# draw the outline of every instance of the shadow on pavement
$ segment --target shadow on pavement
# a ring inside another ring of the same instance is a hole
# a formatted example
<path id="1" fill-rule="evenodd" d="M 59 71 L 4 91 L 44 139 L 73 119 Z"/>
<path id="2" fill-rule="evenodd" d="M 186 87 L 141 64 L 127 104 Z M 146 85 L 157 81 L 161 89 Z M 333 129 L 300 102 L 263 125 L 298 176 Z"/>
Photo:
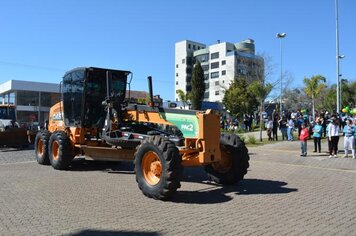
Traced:
<path id="1" fill-rule="evenodd" d="M 294 192 L 298 191 L 298 189 L 285 187 L 288 183 L 280 181 L 267 180 L 255 179 L 246 179 L 241 182 L 241 187 L 239 184 L 238 190 L 236 194 L 240 195 L 255 194 L 282 194 L 287 193 Z"/>
<path id="2" fill-rule="evenodd" d="M 124 174 L 134 174 L 134 166 L 132 162 L 121 162 L 99 161 L 94 161 L 86 160 L 83 158 L 77 158 L 72 161 L 68 171 L 101 171 L 109 173 Z"/>
<path id="3" fill-rule="evenodd" d="M 221 203 L 229 201 L 234 198 L 229 194 L 243 195 L 254 194 L 282 194 L 299 191 L 294 188 L 288 188 L 284 186 L 288 184 L 285 182 L 268 180 L 252 179 L 244 179 L 239 184 L 230 186 L 224 186 L 218 185 L 214 183 L 208 182 L 203 184 L 212 186 L 204 189 L 189 191 L 179 191 L 172 197 L 171 201 L 176 203 L 197 204 L 210 204 Z"/>
<path id="4" fill-rule="evenodd" d="M 139 235 L 146 236 L 157 236 L 162 235 L 156 232 L 149 232 L 131 231 L 117 231 L 95 230 L 83 230 L 78 232 L 69 234 L 67 235 L 78 236 L 94 236 L 98 235 L 109 236 L 122 236 L 126 235 L 133 236 Z"/>
<path id="5" fill-rule="evenodd" d="M 177 203 L 196 204 L 211 204 L 227 202 L 233 199 L 233 194 L 237 195 L 260 194 L 282 194 L 299 191 L 297 189 L 285 187 L 288 183 L 280 181 L 256 179 L 245 179 L 235 185 L 225 186 L 219 185 L 209 181 L 207 175 L 204 170 L 204 168 L 198 167 L 186 167 L 184 170 L 183 177 L 180 183 L 184 184 L 184 182 L 191 183 L 200 183 L 199 187 L 191 191 L 181 190 L 178 189 L 177 193 L 170 199 L 168 201 Z M 134 169 L 134 164 L 131 162 L 117 162 L 95 161 L 89 161 L 82 158 L 76 158 L 72 163 L 68 171 L 101 171 L 113 174 L 135 174 Z"/>
<path id="6" fill-rule="evenodd" d="M 24 145 L 26 146 L 16 147 L 6 147 L 0 146 L 0 152 L 16 152 L 14 151 L 18 152 L 21 151 L 34 150 L 34 145 L 27 145 L 29 146 Z"/>
<path id="7" fill-rule="evenodd" d="M 221 203 L 229 201 L 233 199 L 233 194 L 239 195 L 258 194 L 282 194 L 299 191 L 294 188 L 289 188 L 285 186 L 289 183 L 278 181 L 271 180 L 253 179 L 245 179 L 235 185 L 224 186 L 216 184 L 213 182 L 207 181 L 208 178 L 203 168 L 185 168 L 183 177 L 182 182 L 191 182 L 203 184 L 208 187 L 201 189 L 197 189 L 190 191 L 182 191 L 178 189 L 177 193 L 174 195 L 170 201 L 178 203 L 195 204 L 210 204 Z"/>

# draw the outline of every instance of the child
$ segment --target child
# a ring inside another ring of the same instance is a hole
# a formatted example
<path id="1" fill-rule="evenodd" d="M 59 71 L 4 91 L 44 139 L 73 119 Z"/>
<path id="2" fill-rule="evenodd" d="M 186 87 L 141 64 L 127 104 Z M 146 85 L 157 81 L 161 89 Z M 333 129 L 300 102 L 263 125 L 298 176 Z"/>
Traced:
<path id="1" fill-rule="evenodd" d="M 309 135 L 309 131 L 307 127 L 306 129 L 306 125 L 304 122 L 301 126 L 301 130 L 299 138 L 301 142 L 301 155 L 299 156 L 303 156 L 306 157 L 307 155 L 307 142 Z"/>

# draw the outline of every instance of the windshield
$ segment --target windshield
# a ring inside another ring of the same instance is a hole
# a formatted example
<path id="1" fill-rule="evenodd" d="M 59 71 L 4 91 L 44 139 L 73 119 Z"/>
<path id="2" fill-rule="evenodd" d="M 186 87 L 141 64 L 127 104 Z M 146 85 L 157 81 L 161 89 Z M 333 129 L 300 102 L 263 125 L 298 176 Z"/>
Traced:
<path id="1" fill-rule="evenodd" d="M 106 114 L 105 107 L 101 104 L 106 100 L 108 92 L 110 97 L 116 102 L 121 103 L 125 100 L 126 86 L 128 72 L 124 71 L 114 70 L 98 69 L 94 68 L 90 70 L 85 82 L 85 92 L 84 99 L 85 97 L 84 112 L 84 127 L 102 127 Z M 107 71 L 109 74 L 109 85 L 107 85 Z M 109 88 L 109 91 L 106 90 Z"/>

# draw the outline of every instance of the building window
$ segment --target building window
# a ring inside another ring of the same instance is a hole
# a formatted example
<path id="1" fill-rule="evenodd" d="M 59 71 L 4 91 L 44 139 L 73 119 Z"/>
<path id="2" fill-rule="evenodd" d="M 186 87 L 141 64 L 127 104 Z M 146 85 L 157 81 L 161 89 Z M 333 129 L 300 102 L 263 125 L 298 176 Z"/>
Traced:
<path id="1" fill-rule="evenodd" d="M 188 46 L 189 50 L 191 47 L 191 45 L 189 43 Z"/>
<path id="2" fill-rule="evenodd" d="M 224 65 L 226 64 L 226 60 L 224 60 L 221 62 L 223 66 Z"/>
<path id="3" fill-rule="evenodd" d="M 200 46 L 198 46 L 198 50 L 200 50 Z"/>
<path id="4" fill-rule="evenodd" d="M 204 80 L 208 80 L 209 78 L 209 74 L 204 74 Z"/>
<path id="5" fill-rule="evenodd" d="M 179 67 L 177 63 L 176 66 L 177 69 Z"/>
<path id="6" fill-rule="evenodd" d="M 219 95 L 219 91 L 215 91 L 215 95 Z"/>
<path id="7" fill-rule="evenodd" d="M 202 62 L 206 62 L 209 61 L 209 54 L 201 54 L 203 55 L 196 56 L 196 60 L 202 63 Z"/>
<path id="8" fill-rule="evenodd" d="M 204 99 L 208 99 L 209 97 L 209 92 L 205 92 L 204 95 Z"/>
<path id="9" fill-rule="evenodd" d="M 185 59 L 182 59 L 182 64 L 185 64 Z"/>
<path id="10" fill-rule="evenodd" d="M 208 71 L 209 69 L 209 65 L 201 65 L 201 66 L 203 70 L 204 71 Z"/>
<path id="11" fill-rule="evenodd" d="M 222 75 L 226 75 L 226 70 L 223 70 L 222 73 Z"/>
<path id="12" fill-rule="evenodd" d="M 193 50 L 197 49 L 196 48 L 196 45 L 193 45 Z"/>
<path id="13" fill-rule="evenodd" d="M 211 59 L 215 59 L 219 58 L 219 52 L 215 52 L 217 53 L 212 53 L 211 55 Z"/>
<path id="14" fill-rule="evenodd" d="M 210 78 L 214 79 L 212 78 L 218 78 L 219 76 L 219 72 L 212 72 Z"/>
<path id="15" fill-rule="evenodd" d="M 219 85 L 219 81 L 215 81 L 215 86 L 218 86 Z"/>
<path id="16" fill-rule="evenodd" d="M 211 63 L 211 69 L 214 69 L 219 68 L 219 62 L 213 62 L 215 63 Z"/>
<path id="17" fill-rule="evenodd" d="M 176 73 L 176 77 L 178 77 L 178 73 Z"/>
<path id="18" fill-rule="evenodd" d="M 178 85 L 178 81 L 176 81 L 176 85 Z"/>
<path id="19" fill-rule="evenodd" d="M 17 94 L 17 105 L 30 106 L 39 106 L 39 92 L 25 91 L 18 91 Z"/>

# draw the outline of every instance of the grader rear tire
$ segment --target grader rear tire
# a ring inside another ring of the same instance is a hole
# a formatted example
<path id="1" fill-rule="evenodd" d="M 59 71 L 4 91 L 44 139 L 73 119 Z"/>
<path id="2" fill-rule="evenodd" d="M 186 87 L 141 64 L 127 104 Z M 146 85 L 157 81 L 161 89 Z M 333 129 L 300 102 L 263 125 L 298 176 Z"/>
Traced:
<path id="1" fill-rule="evenodd" d="M 231 185 L 236 183 L 242 180 L 247 172 L 249 165 L 249 159 L 248 150 L 242 140 L 238 136 L 234 135 L 226 134 L 221 134 L 220 144 L 222 151 L 222 157 L 221 161 L 209 165 L 205 167 L 205 171 L 207 172 L 209 179 L 219 184 L 226 185 Z"/>
<path id="2" fill-rule="evenodd" d="M 49 142 L 49 159 L 51 164 L 54 169 L 63 170 L 68 169 L 69 166 L 74 156 L 73 155 L 73 148 L 69 138 L 65 132 L 61 131 L 55 131 L 51 136 Z"/>
<path id="3" fill-rule="evenodd" d="M 45 130 L 41 131 L 36 134 L 35 143 L 35 149 L 36 159 L 39 164 L 44 165 L 49 165 L 50 163 L 48 149 L 48 147 L 50 136 L 51 135 L 49 131 Z"/>
<path id="4" fill-rule="evenodd" d="M 180 182 L 183 170 L 181 163 L 181 157 L 177 148 L 174 143 L 158 136 L 152 136 L 149 140 L 145 141 L 139 146 L 135 156 L 135 164 L 136 180 L 141 191 L 148 197 L 161 200 L 169 198 L 180 186 Z"/>

